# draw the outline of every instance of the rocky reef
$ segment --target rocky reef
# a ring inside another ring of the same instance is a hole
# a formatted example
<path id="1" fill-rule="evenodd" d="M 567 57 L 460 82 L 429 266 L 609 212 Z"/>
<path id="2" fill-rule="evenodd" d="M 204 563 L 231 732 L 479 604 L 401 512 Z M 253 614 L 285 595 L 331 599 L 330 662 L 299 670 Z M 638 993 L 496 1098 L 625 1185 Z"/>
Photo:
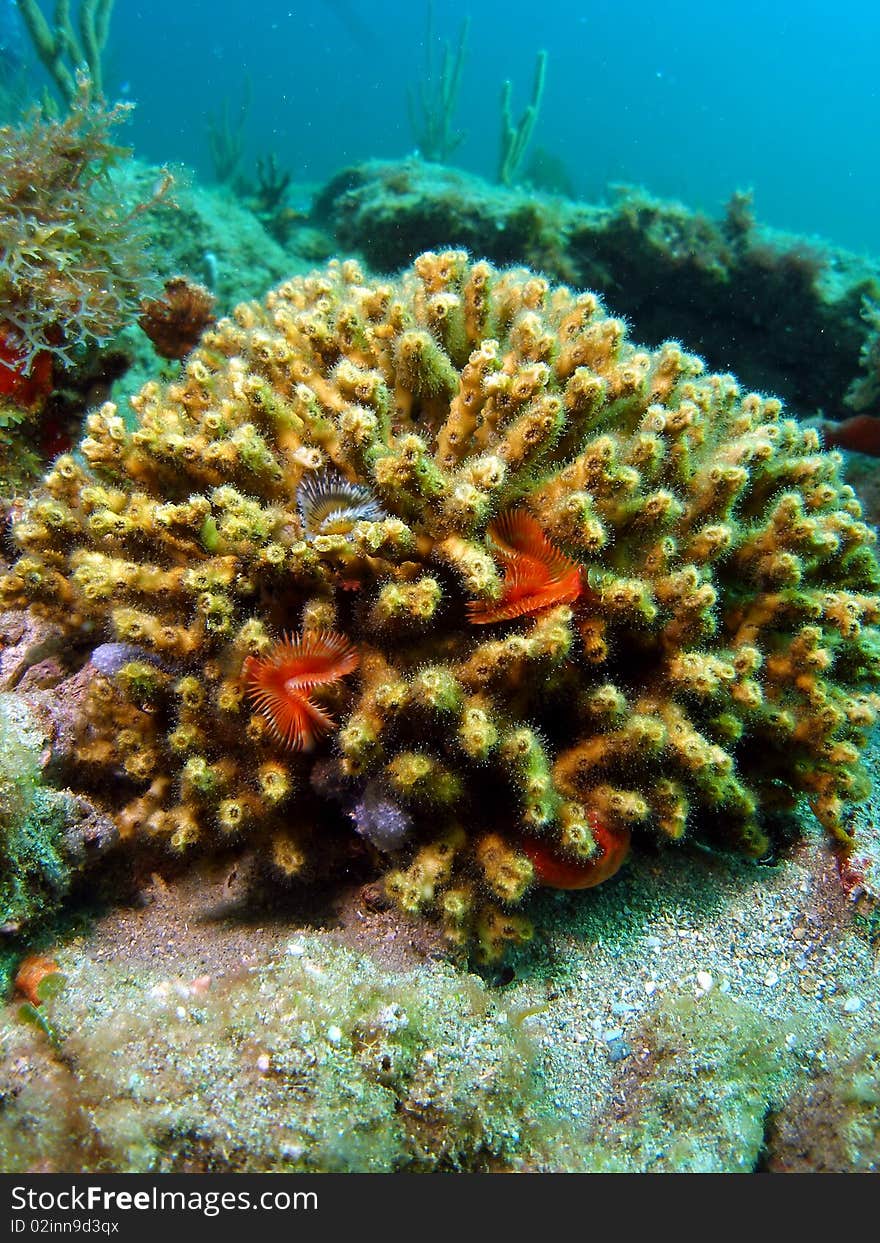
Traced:
<path id="1" fill-rule="evenodd" d="M 686 837 L 760 857 L 797 834 L 804 800 L 835 839 L 849 843 L 849 808 L 868 792 L 858 755 L 876 715 L 878 571 L 871 532 L 833 454 L 821 453 L 816 434 L 783 417 L 779 401 L 743 391 L 730 375 L 712 375 L 676 342 L 641 350 L 593 294 L 575 294 L 521 268 L 502 272 L 452 251 L 423 254 L 399 281 L 370 282 L 352 261 L 289 282 L 210 329 L 174 383 L 146 385 L 133 402 L 138 422 L 131 428 L 111 403 L 89 417 L 81 458 L 62 455 L 12 525 L 19 558 L 0 582 L 0 602 L 59 624 L 88 664 L 79 676 L 83 707 L 69 773 L 72 784 L 111 802 L 122 835 L 181 853 L 260 845 L 278 876 L 308 883 L 360 858 L 404 911 L 436 917 L 448 939 L 489 961 L 532 934 L 522 903 L 536 887 L 588 888 L 616 872 L 631 845 L 652 850 Z"/>
<path id="2" fill-rule="evenodd" d="M 68 790 L 57 789 L 42 778 L 49 749 L 45 730 L 39 716 L 22 696 L 0 692 L 0 987 L 5 987 L 23 946 L 48 923 L 69 897 L 79 879 L 116 841 L 118 833 L 111 819 L 99 812 L 89 800 Z"/>
<path id="3" fill-rule="evenodd" d="M 416 160 L 374 161 L 341 170 L 316 196 L 313 215 L 332 240 L 336 253 L 356 253 L 377 273 L 394 273 L 425 249 L 457 245 L 498 265 L 523 263 L 552 280 L 597 292 L 636 327 L 638 340 L 654 346 L 673 336 L 703 356 L 711 370 L 733 371 L 745 385 L 781 396 L 796 414 L 840 419 L 872 395 L 876 355 L 871 307 L 880 297 L 880 270 L 875 260 L 834 247 L 824 239 L 798 236 L 767 228 L 756 217 L 750 195 L 735 193 L 720 220 L 633 186 L 612 186 L 606 202 L 582 202 L 539 191 L 498 186 L 463 171 Z"/>

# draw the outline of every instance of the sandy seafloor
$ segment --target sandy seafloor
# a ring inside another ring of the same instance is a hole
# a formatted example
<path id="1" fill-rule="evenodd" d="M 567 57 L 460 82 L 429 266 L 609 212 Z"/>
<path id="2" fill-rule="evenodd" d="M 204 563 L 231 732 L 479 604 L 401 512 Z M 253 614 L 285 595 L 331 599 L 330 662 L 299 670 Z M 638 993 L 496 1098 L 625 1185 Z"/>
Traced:
<path id="1" fill-rule="evenodd" d="M 47 1031 L 31 1027 L 12 1001 L 0 1016 L 0 1149 L 5 1170 L 217 1171 L 222 1170 L 601 1170 L 704 1171 L 877 1169 L 880 1134 L 880 947 L 870 878 L 842 877 L 838 859 L 816 830 L 775 866 L 761 866 L 684 847 L 634 859 L 614 881 L 582 895 L 545 895 L 535 905 L 537 939 L 499 972 L 477 975 L 450 959 L 423 929 L 371 904 L 369 890 L 353 890 L 308 920 L 295 907 L 259 914 L 240 905 L 235 870 L 205 870 L 171 881 L 152 875 L 134 901 L 107 911 L 49 948 L 66 981 L 45 1007 Z M 863 842 L 877 852 L 880 795 L 857 812 Z"/>

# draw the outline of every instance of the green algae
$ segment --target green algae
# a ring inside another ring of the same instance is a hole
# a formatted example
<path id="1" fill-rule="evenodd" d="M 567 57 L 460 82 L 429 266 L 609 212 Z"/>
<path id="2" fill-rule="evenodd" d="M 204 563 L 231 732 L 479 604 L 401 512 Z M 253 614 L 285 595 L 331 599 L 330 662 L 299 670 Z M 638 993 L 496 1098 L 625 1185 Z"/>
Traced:
<path id="1" fill-rule="evenodd" d="M 875 1034 L 860 1044 L 853 1041 L 846 1029 L 839 1028 L 829 1034 L 814 1074 L 797 1085 L 787 1103 L 787 1107 L 772 1119 L 768 1135 L 768 1156 L 766 1167 L 770 1172 L 877 1172 L 880 1168 L 880 1038 Z"/>
<path id="2" fill-rule="evenodd" d="M 62 991 L 39 1006 L 55 1041 L 19 1017 L 0 1026 L 0 1092 L 9 1102 L 0 1113 L 0 1155 L 4 1170 L 30 1169 L 37 1161 L 53 1169 L 148 1171 L 475 1171 L 507 1166 L 548 1121 L 530 1043 L 480 980 L 439 962 L 402 972 L 382 968 L 368 955 L 343 948 L 324 933 L 299 937 L 256 969 L 239 968 L 218 979 L 164 978 L 154 967 L 132 972 L 131 964 L 80 960 L 75 945 L 55 953 L 67 981 Z"/>
<path id="3" fill-rule="evenodd" d="M 623 1074 L 616 1096 L 623 1104 L 589 1136 L 579 1155 L 579 1168 L 593 1172 L 751 1172 L 758 1166 L 764 1146 L 768 1118 L 784 1098 L 787 1083 L 796 1063 L 786 1036 L 794 1030 L 791 1022 L 771 1021 L 746 1002 L 715 990 L 701 999 L 684 992 L 665 999 L 633 1042 L 643 1045 L 643 1055 Z"/>
<path id="4" fill-rule="evenodd" d="M 0 926 L 8 932 L 42 921 L 57 909 L 71 882 L 72 868 L 65 848 L 64 833 L 70 814 L 70 796 L 43 786 L 40 781 L 40 754 L 43 738 L 26 706 L 12 694 L 0 695 Z M 12 953 L 0 952 L 0 989 L 7 985 L 14 957 Z"/>

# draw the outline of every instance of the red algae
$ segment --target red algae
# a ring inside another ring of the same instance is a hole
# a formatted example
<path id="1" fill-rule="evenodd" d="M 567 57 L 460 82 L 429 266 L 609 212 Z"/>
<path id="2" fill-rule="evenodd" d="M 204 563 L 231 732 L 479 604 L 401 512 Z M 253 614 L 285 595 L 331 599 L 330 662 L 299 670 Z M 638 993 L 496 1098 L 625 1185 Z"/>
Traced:
<path id="1" fill-rule="evenodd" d="M 29 364 L 28 353 L 25 343 L 8 323 L 0 321 L 0 399 L 7 398 L 14 404 L 26 410 L 36 409 L 53 389 L 53 364 L 51 354 L 47 351 L 39 351 Z"/>

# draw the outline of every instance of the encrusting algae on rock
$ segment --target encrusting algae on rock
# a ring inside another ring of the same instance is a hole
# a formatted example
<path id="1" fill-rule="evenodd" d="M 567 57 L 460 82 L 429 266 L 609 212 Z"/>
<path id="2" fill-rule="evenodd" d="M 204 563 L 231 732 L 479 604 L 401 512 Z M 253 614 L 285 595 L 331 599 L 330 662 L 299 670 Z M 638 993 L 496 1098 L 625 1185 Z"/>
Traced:
<path id="1" fill-rule="evenodd" d="M 208 330 L 176 383 L 147 385 L 133 401 L 138 418 L 133 431 L 111 403 L 89 418 L 81 457 L 61 456 L 13 529 L 21 557 L 0 582 L 0 603 L 59 621 L 83 642 L 128 644 L 142 655 L 93 680 L 79 758 L 125 791 L 115 813 L 123 833 L 167 840 L 174 851 L 261 840 L 279 871 L 308 878 L 344 857 L 353 836 L 345 808 L 387 864 L 385 890 L 406 912 L 434 914 L 450 939 L 491 960 L 532 931 L 519 905 L 536 884 L 584 888 L 614 873 L 633 840 L 694 838 L 759 857 L 795 831 L 793 813 L 804 797 L 828 832 L 846 844 L 846 807 L 868 792 L 858 755 L 878 710 L 878 565 L 857 500 L 813 432 L 782 416 L 779 401 L 746 392 L 671 341 L 654 351 L 638 349 L 594 297 L 449 252 L 423 254 L 398 281 L 370 283 L 352 261 L 291 281 Z"/>

